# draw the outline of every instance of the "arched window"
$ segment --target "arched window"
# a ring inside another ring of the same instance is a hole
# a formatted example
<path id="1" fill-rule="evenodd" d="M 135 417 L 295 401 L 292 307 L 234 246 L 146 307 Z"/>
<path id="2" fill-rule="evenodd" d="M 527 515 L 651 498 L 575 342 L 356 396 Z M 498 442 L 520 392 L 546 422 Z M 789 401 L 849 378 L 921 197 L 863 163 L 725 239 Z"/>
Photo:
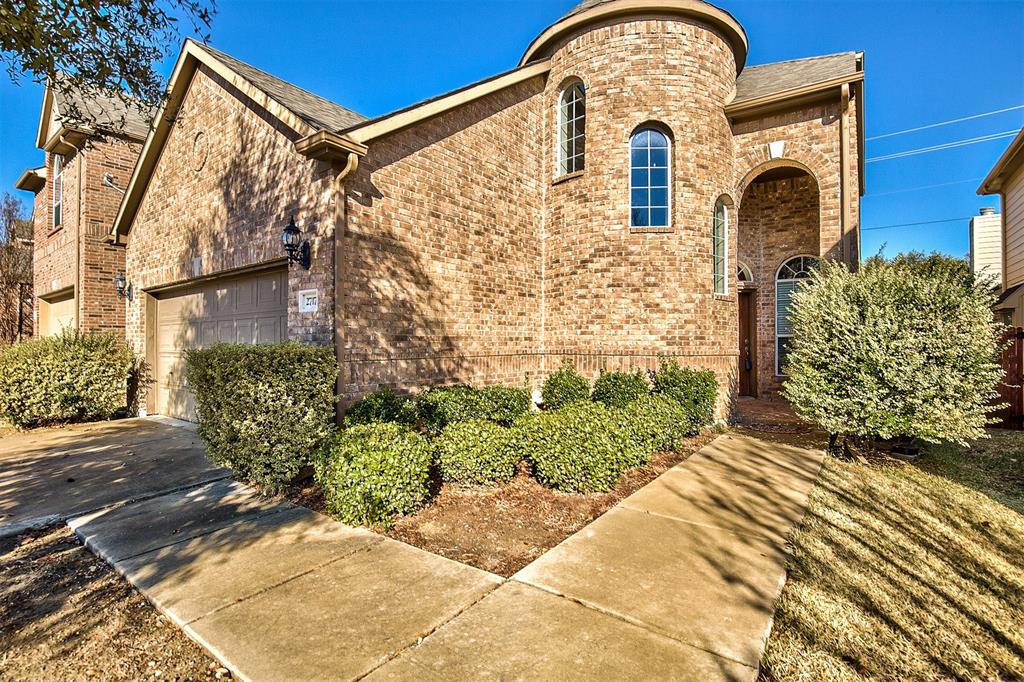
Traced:
<path id="1" fill-rule="evenodd" d="M 56 228 L 62 225 L 63 174 L 64 164 L 64 158 L 60 155 L 53 155 L 53 164 L 52 207 L 52 227 Z"/>
<path id="2" fill-rule="evenodd" d="M 577 81 L 567 86 L 560 97 L 559 108 L 559 121 L 558 174 L 562 175 L 584 170 L 585 142 L 585 91 L 583 83 Z"/>
<path id="3" fill-rule="evenodd" d="M 662 132 L 653 128 L 644 128 L 637 131 L 631 138 L 630 195 L 630 226 L 635 227 L 668 227 L 670 223 L 670 145 L 668 137 Z"/>
<path id="4" fill-rule="evenodd" d="M 783 375 L 789 347 L 792 337 L 792 326 L 790 318 L 792 294 L 802 281 L 810 277 L 811 271 L 817 269 L 820 264 L 818 259 L 812 256 L 798 256 L 788 260 L 779 268 L 776 279 L 776 375 Z"/>
<path id="5" fill-rule="evenodd" d="M 728 207 L 721 198 L 715 204 L 713 220 L 713 270 L 714 292 L 718 294 L 725 294 L 728 290 L 727 284 L 728 260 Z"/>
<path id="6" fill-rule="evenodd" d="M 741 283 L 753 283 L 754 281 L 751 269 L 744 263 L 741 262 L 737 264 L 737 281 Z"/>

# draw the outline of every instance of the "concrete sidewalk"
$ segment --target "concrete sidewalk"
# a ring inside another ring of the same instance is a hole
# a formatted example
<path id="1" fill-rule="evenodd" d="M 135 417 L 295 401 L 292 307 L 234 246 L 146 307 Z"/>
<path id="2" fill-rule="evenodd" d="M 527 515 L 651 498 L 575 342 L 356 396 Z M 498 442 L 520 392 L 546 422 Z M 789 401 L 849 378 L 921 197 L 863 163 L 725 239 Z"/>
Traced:
<path id="1" fill-rule="evenodd" d="M 784 583 L 785 539 L 801 518 L 822 457 L 822 453 L 740 434 L 721 437 L 507 580 L 282 502 L 265 500 L 237 483 L 223 481 L 80 517 L 70 523 L 87 545 L 109 561 L 165 613 L 227 664 L 240 679 L 269 680 L 312 679 L 549 679 L 554 678 L 755 679 L 777 597 Z"/>

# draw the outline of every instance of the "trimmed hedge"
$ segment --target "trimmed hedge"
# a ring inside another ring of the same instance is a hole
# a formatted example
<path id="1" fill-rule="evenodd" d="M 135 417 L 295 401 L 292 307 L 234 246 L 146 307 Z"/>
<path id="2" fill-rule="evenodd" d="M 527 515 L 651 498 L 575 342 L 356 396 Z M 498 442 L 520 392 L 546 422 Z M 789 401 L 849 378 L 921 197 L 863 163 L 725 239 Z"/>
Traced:
<path id="1" fill-rule="evenodd" d="M 504 424 L 509 424 L 522 414 L 529 410 L 530 402 L 530 393 L 528 389 L 497 386 L 478 388 L 467 385 L 452 385 L 454 386 L 434 387 L 422 393 L 416 399 L 417 409 L 427 431 L 432 435 L 437 435 L 450 424 L 477 419 L 483 419 Z"/>
<path id="2" fill-rule="evenodd" d="M 675 358 L 661 358 L 658 371 L 651 373 L 652 393 L 671 397 L 681 404 L 693 418 L 695 428 L 712 424 L 714 420 L 714 411 L 718 388 L 717 379 L 711 370 L 696 370 L 680 367 Z"/>
<path id="3" fill-rule="evenodd" d="M 648 455 L 658 452 L 675 451 L 681 446 L 686 437 L 696 432 L 693 416 L 674 399 L 664 395 L 643 396 L 642 398 L 614 411 L 619 426 L 637 446 L 640 450 Z"/>
<path id="4" fill-rule="evenodd" d="M 355 426 L 342 431 L 331 440 L 316 459 L 315 476 L 323 490 L 328 511 L 347 523 L 367 525 L 392 523 L 395 515 L 412 512 L 424 504 L 429 495 L 430 470 L 432 463 L 432 448 L 427 440 L 403 426 L 391 422 Z"/>
<path id="5" fill-rule="evenodd" d="M 270 491 L 278 491 L 298 475 L 333 432 L 334 385 L 337 375 L 335 356 L 331 348 L 287 342 L 267 345 L 219 344 L 201 349 L 188 349 L 185 354 L 187 379 L 196 401 L 199 415 L 198 432 L 213 460 L 232 469 L 239 478 L 253 482 Z"/>
<path id="6" fill-rule="evenodd" d="M 396 394 L 387 386 L 380 388 L 377 392 L 366 395 L 350 405 L 345 412 L 343 422 L 345 427 L 374 423 L 393 422 L 410 426 L 415 426 L 418 421 L 418 413 L 415 401 L 410 397 Z"/>
<path id="7" fill-rule="evenodd" d="M 434 442 L 436 449 L 441 477 L 445 482 L 486 485 L 507 482 L 513 478 L 522 453 L 515 445 L 516 435 L 512 430 L 487 420 L 471 420 L 448 425 Z"/>
<path id="8" fill-rule="evenodd" d="M 0 349 L 0 415 L 17 427 L 29 427 L 50 424 L 106 419 L 128 406 L 127 386 L 136 366 L 134 355 L 124 341 L 109 333 L 82 334 L 75 331 L 70 331 L 57 336 L 22 342 Z"/>
<path id="9" fill-rule="evenodd" d="M 556 410 L 575 402 L 588 400 L 590 396 L 590 385 L 587 379 L 578 372 L 572 363 L 567 361 L 557 370 L 547 377 L 542 387 L 542 398 L 546 409 Z"/>
<path id="10" fill-rule="evenodd" d="M 534 475 L 541 483 L 562 491 L 584 493 L 607 491 L 613 487 L 624 470 L 644 460 L 644 454 L 621 426 L 618 419 L 599 403 L 579 402 L 555 411 L 542 413 L 531 419 L 521 420 L 516 427 L 517 446 L 531 465 Z"/>
<path id="11" fill-rule="evenodd" d="M 610 408 L 621 408 L 642 397 L 649 395 L 650 391 L 646 378 L 640 371 L 630 372 L 607 372 L 603 371 L 595 382 L 591 396 L 592 401 L 601 403 Z"/>

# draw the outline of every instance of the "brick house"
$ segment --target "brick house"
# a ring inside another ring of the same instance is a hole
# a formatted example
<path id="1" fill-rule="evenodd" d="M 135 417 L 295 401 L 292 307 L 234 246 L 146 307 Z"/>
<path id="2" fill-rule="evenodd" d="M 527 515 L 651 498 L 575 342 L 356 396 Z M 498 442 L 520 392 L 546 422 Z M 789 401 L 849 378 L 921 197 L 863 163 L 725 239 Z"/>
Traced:
<path id="1" fill-rule="evenodd" d="M 847 53 L 746 67 L 747 34 L 729 13 L 698 0 L 587 0 L 539 34 L 512 71 L 371 120 L 205 46 L 187 41 L 172 74 L 168 101 L 148 136 L 110 237 L 126 247 L 126 271 L 135 294 L 127 304 L 127 336 L 152 365 L 159 386 L 150 395 L 149 410 L 189 418 L 193 408 L 180 371 L 182 349 L 216 341 L 260 342 L 286 338 L 335 345 L 341 370 L 339 393 L 345 402 L 385 384 L 404 391 L 451 381 L 536 385 L 566 359 L 585 371 L 653 367 L 662 354 L 715 371 L 723 389 L 722 415 L 735 395 L 773 396 L 784 372 L 789 293 L 821 258 L 859 261 L 859 200 L 863 187 L 863 54 Z M 308 242 L 309 264 L 289 262 L 282 246 L 282 230 L 292 217 Z"/>
<path id="2" fill-rule="evenodd" d="M 124 332 L 124 305 L 116 293 L 112 278 L 124 269 L 124 250 L 109 242 L 109 231 L 149 128 L 148 118 L 115 97 L 62 92 L 48 86 L 45 91 L 35 145 L 46 154 L 43 166 L 24 171 L 15 187 L 33 193 L 33 283 L 35 336 L 50 336 L 68 328 L 86 331 Z"/>

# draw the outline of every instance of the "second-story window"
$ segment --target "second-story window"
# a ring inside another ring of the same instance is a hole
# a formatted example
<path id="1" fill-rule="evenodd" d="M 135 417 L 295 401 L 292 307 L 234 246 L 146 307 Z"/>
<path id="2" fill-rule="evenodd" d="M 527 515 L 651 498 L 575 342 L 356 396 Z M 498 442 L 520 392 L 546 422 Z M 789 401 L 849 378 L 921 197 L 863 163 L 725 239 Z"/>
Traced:
<path id="1" fill-rule="evenodd" d="M 61 226 L 62 222 L 63 169 L 64 158 L 59 155 L 55 155 L 53 159 L 52 208 L 52 226 L 55 228 Z"/>
<path id="2" fill-rule="evenodd" d="M 583 83 L 577 81 L 566 87 L 559 100 L 558 159 L 558 176 L 584 170 L 585 142 L 585 91 Z"/>
<path id="3" fill-rule="evenodd" d="M 630 227 L 670 227 L 670 144 L 667 135 L 654 128 L 642 128 L 633 135 L 630 142 Z"/>

